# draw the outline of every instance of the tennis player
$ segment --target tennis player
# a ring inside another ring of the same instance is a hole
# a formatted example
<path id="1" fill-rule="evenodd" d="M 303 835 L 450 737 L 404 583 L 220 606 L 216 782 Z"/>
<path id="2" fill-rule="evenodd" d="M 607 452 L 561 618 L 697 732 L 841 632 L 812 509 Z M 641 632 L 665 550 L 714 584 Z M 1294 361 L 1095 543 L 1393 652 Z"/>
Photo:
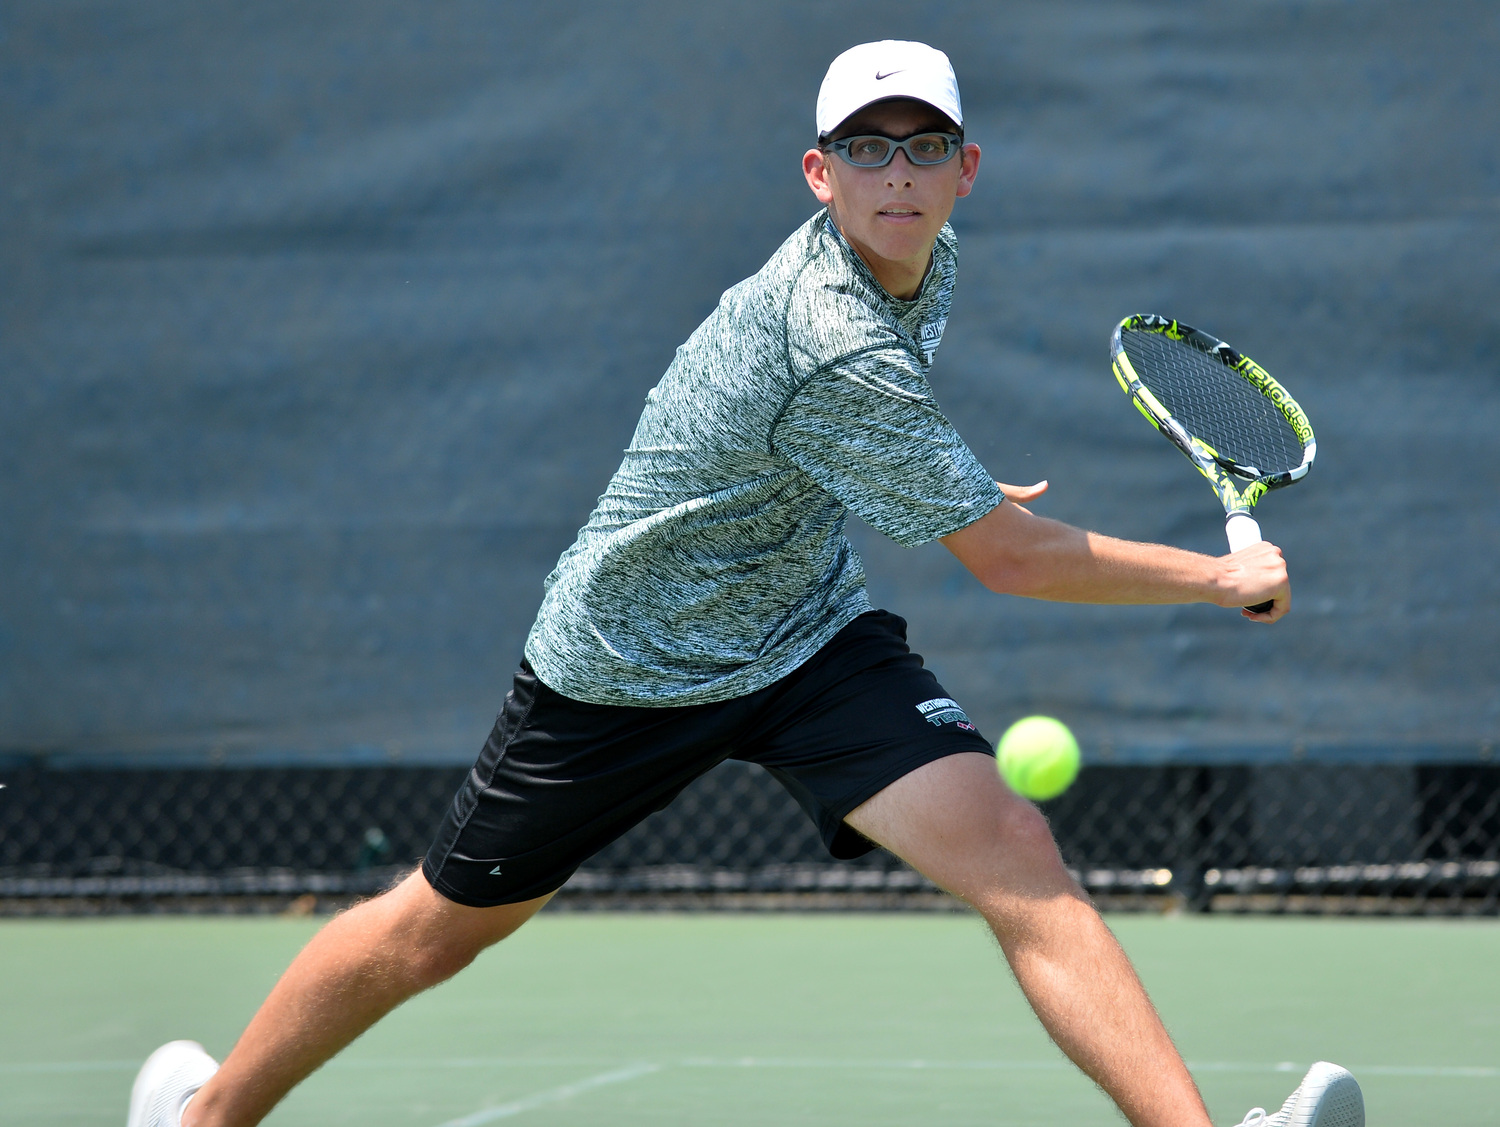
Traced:
<path id="1" fill-rule="evenodd" d="M 861 563 L 843 533 L 849 511 L 904 546 L 939 540 L 990 590 L 1063 602 L 1275 604 L 1253 620 L 1272 623 L 1289 611 L 1290 589 L 1281 551 L 1263 543 L 1222 558 L 1110 538 L 1033 515 L 1023 504 L 1046 488 L 998 486 L 938 409 L 927 376 L 951 306 L 957 240 L 947 220 L 980 171 L 980 148 L 965 142 L 958 86 L 947 56 L 925 44 L 887 41 L 853 47 L 831 63 L 816 103 L 817 144 L 802 157 L 802 173 L 823 208 L 788 238 L 757 274 L 728 290 L 649 394 L 631 445 L 593 513 L 553 572 L 503 711 L 420 868 L 395 888 L 332 919 L 293 962 L 220 1067 L 194 1042 L 171 1042 L 146 1061 L 132 1094 L 129 1127 L 247 1127 L 260 1121 L 290 1089 L 404 1000 L 448 978 L 531 918 L 582 863 L 727 757 L 764 765 L 804 807 L 834 857 L 852 858 L 880 844 L 983 914 L 1047 1032 L 1137 1127 L 1207 1127 L 1209 1118 L 1194 1083 L 1120 947 L 1063 865 L 1043 815 L 1000 781 L 991 747 L 905 641 L 904 620 L 870 605 Z M 1345 1070 L 1319 1064 L 1274 1123 L 1314 1124 L 1319 1108 L 1359 1106 L 1359 1089 Z"/>

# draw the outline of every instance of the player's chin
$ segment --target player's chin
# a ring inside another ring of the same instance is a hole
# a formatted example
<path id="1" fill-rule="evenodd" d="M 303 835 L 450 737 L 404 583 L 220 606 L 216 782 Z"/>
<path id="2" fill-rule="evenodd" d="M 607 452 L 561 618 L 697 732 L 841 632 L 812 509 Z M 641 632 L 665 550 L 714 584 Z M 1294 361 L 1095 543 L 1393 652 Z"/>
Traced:
<path id="1" fill-rule="evenodd" d="M 929 222 L 886 221 L 877 217 L 871 241 L 873 249 L 884 258 L 893 261 L 903 261 L 919 258 L 925 259 L 931 252 L 933 243 L 940 227 L 935 227 Z"/>

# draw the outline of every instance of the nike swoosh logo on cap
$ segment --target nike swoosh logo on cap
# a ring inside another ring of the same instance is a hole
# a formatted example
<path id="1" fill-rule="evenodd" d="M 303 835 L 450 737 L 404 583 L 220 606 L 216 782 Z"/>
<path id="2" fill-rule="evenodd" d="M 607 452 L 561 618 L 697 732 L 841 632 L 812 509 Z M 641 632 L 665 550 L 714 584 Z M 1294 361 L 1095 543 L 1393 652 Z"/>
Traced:
<path id="1" fill-rule="evenodd" d="M 884 73 L 877 72 L 875 75 L 875 80 L 879 81 L 889 77 L 897 73 L 902 73 L 904 68 Z"/>

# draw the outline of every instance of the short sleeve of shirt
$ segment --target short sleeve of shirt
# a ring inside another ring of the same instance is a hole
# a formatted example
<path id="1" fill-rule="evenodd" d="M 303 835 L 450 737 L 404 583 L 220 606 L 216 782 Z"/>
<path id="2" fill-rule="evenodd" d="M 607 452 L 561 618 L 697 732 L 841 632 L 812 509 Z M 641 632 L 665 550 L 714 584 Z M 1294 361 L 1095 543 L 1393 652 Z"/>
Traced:
<path id="1" fill-rule="evenodd" d="M 831 362 L 813 373 L 789 401 L 772 431 L 773 450 L 794 463 L 864 521 L 904 546 L 915 546 L 955 532 L 985 515 L 1004 499 L 997 485 L 940 411 L 915 357 L 899 345 L 873 347 Z"/>

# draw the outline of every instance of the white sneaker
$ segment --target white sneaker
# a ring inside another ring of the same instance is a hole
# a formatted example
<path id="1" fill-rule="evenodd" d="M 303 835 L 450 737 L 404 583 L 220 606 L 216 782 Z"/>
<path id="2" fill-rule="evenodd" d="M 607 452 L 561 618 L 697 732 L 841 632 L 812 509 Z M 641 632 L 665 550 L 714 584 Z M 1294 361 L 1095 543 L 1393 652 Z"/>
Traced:
<path id="1" fill-rule="evenodd" d="M 1314 1064 L 1297 1088 L 1288 1098 L 1278 1113 L 1268 1116 L 1262 1108 L 1251 1109 L 1238 1127 L 1364 1127 L 1365 1121 L 1362 1093 L 1353 1075 L 1342 1067 L 1325 1061 Z"/>
<path id="2" fill-rule="evenodd" d="M 152 1053 L 139 1072 L 132 1088 L 127 1127 L 179 1127 L 182 1110 L 188 1101 L 218 1069 L 218 1065 L 196 1041 L 180 1040 L 165 1044 Z"/>

